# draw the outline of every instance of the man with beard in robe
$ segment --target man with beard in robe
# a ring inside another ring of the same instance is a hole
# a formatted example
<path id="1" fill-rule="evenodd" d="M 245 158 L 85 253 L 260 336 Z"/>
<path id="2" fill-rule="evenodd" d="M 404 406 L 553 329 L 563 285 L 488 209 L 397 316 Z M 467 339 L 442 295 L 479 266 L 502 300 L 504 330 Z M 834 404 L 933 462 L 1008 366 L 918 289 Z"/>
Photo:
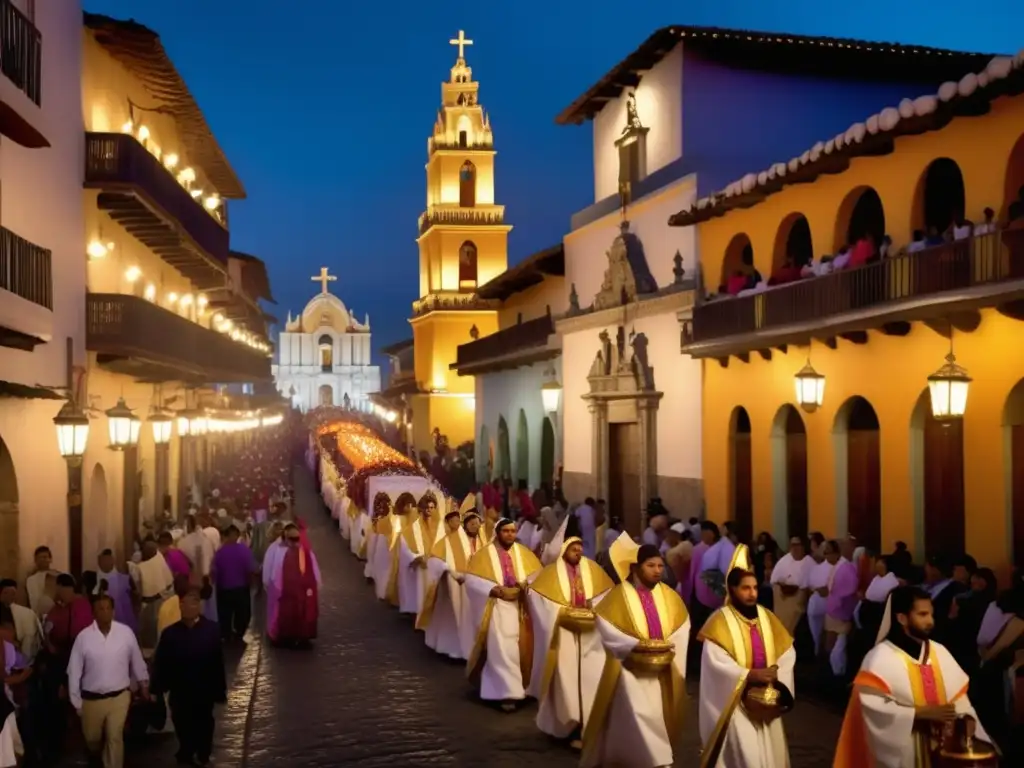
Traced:
<path id="1" fill-rule="evenodd" d="M 792 638 L 781 622 L 771 611 L 757 604 L 758 586 L 746 545 L 736 547 L 727 575 L 725 605 L 710 616 L 698 636 L 703 642 L 700 685 L 699 726 L 703 746 L 701 766 L 705 768 L 789 768 L 788 747 L 780 715 L 792 708 L 794 687 L 793 670 L 796 657 Z"/>
<path id="2" fill-rule="evenodd" d="M 465 585 L 471 623 L 476 631 L 475 640 L 467 662 L 467 674 L 473 682 L 479 677 L 479 696 L 484 701 L 500 702 L 503 712 L 514 712 L 517 703 L 524 700 L 531 671 L 533 644 L 529 616 L 525 606 L 524 592 L 529 577 L 541 569 L 541 564 L 530 550 L 516 542 L 517 531 L 514 521 L 502 517 L 495 525 L 495 540 L 477 552 L 468 563 Z"/>
<path id="3" fill-rule="evenodd" d="M 931 638 L 935 623 L 932 600 L 928 592 L 916 587 L 899 586 L 890 593 L 875 647 L 867 654 L 855 679 L 833 764 L 833 768 L 858 768 L 869 765 L 891 768 L 913 768 L 930 765 L 934 736 L 964 718 L 966 733 L 984 741 L 989 740 L 967 695 L 968 678 L 946 648 Z M 962 765 L 996 765 L 996 758 L 993 754 L 988 759 Z M 983 745 L 975 742 L 975 751 L 981 753 Z"/>
<path id="4" fill-rule="evenodd" d="M 540 703 L 536 723 L 542 732 L 559 739 L 572 738 L 571 747 L 582 750 L 581 736 L 593 703 L 605 661 L 605 653 L 592 609 L 614 585 L 599 564 L 583 556 L 583 541 L 576 536 L 564 540 L 558 560 L 542 569 L 530 583 L 528 598 L 535 639 L 534 658 L 530 692 Z"/>
<path id="5" fill-rule="evenodd" d="M 608 593 L 595 608 L 597 626 L 607 656 L 583 736 L 582 768 L 627 764 L 631 768 L 670 768 L 678 751 L 678 740 L 682 733 L 685 696 L 684 682 L 690 630 L 689 617 L 680 595 L 661 581 L 665 565 L 657 545 L 645 544 L 639 547 L 629 576 Z"/>
<path id="6" fill-rule="evenodd" d="M 469 494 L 460 509 L 446 516 L 446 524 L 453 516 L 456 520 L 465 515 L 467 522 L 471 517 L 477 521 L 472 538 L 463 526 L 456 528 L 435 544 L 427 564 L 427 589 L 422 608 L 417 618 L 416 628 L 425 632 L 425 643 L 430 649 L 455 659 L 466 659 L 461 637 L 460 626 L 463 621 L 465 596 L 463 586 L 468 563 L 480 545 L 478 536 L 479 520 L 475 506 L 476 494 Z"/>
<path id="7" fill-rule="evenodd" d="M 322 580 L 318 564 L 303 530 L 292 522 L 285 527 L 284 537 L 285 547 L 284 553 L 275 559 L 275 572 L 272 576 L 272 589 L 268 589 L 267 604 L 267 634 L 272 643 L 279 645 L 305 644 L 316 638 L 318 619 L 318 591 Z"/>
<path id="8" fill-rule="evenodd" d="M 439 523 L 437 515 L 438 506 L 436 497 L 432 491 L 427 491 L 420 499 L 418 517 L 405 521 L 398 544 L 398 560 L 397 583 L 400 613 L 418 615 L 421 609 L 427 588 L 427 561 L 435 544 L 444 534 L 444 528 Z"/>

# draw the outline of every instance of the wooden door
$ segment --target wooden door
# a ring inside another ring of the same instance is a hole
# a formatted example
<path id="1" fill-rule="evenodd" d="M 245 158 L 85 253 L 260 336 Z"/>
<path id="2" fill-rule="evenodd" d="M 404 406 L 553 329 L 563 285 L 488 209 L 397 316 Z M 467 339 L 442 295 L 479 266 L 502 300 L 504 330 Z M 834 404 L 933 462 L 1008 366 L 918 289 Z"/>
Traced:
<path id="1" fill-rule="evenodd" d="M 639 425 L 635 423 L 609 425 L 608 475 L 609 511 L 620 516 L 627 531 L 634 536 L 641 533 L 642 515 L 642 504 L 648 500 L 641 500 L 639 493 L 640 469 L 640 452 Z"/>
<path id="2" fill-rule="evenodd" d="M 1024 565 L 1024 425 L 1013 425 L 1011 431 L 1012 504 L 1012 531 L 1013 553 L 1014 562 L 1020 565 Z"/>
<path id="3" fill-rule="evenodd" d="M 933 419 L 929 413 L 925 416 L 924 436 L 924 534 L 926 555 L 941 553 L 955 555 L 963 550 L 965 534 L 965 514 L 963 452 L 963 427 L 961 419 L 943 423 Z"/>
<path id="4" fill-rule="evenodd" d="M 807 536 L 809 521 L 807 499 L 807 442 L 805 433 L 787 434 L 786 441 L 786 491 L 788 536 Z"/>
<path id="5" fill-rule="evenodd" d="M 850 430 L 847 434 L 847 488 L 848 532 L 856 536 L 859 543 L 876 551 L 881 551 L 881 508 L 879 430 Z M 837 535 L 844 535 L 847 531 L 836 531 Z"/>
<path id="6" fill-rule="evenodd" d="M 753 537 L 752 484 L 752 458 L 750 432 L 733 434 L 733 510 L 732 517 L 737 526 L 741 541 L 751 541 Z"/>

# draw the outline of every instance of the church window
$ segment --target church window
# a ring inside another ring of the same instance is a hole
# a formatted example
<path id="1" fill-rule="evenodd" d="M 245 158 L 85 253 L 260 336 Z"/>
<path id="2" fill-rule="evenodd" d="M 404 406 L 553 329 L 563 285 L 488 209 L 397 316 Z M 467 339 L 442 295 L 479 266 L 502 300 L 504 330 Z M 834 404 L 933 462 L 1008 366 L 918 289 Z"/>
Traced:
<path id="1" fill-rule="evenodd" d="M 475 207 L 476 180 L 476 170 L 475 166 L 471 161 L 467 160 L 461 167 L 459 177 L 459 201 L 460 207 Z"/>
<path id="2" fill-rule="evenodd" d="M 620 188 L 624 185 L 633 185 L 641 179 L 641 143 L 638 139 L 622 143 L 619 147 L 619 178 Z"/>
<path id="3" fill-rule="evenodd" d="M 461 130 L 459 133 L 459 148 L 466 148 L 468 144 L 468 138 L 467 131 Z"/>
<path id="4" fill-rule="evenodd" d="M 319 406 L 331 406 L 334 404 L 333 399 L 333 389 L 331 385 L 325 385 L 327 384 L 319 386 Z"/>
<path id="5" fill-rule="evenodd" d="M 331 372 L 333 369 L 333 340 L 329 335 L 325 334 L 319 338 L 318 342 L 321 370 L 323 372 Z"/>
<path id="6" fill-rule="evenodd" d="M 477 286 L 477 249 L 474 243 L 467 241 L 462 244 L 459 253 L 459 290 L 475 290 Z"/>

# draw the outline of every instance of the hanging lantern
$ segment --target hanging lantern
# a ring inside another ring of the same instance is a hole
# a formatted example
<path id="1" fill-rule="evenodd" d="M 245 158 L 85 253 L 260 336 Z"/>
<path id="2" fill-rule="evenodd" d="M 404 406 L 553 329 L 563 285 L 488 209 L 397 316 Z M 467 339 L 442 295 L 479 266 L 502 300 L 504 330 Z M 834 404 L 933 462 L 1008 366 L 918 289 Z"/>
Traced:
<path id="1" fill-rule="evenodd" d="M 120 451 L 138 444 L 141 422 L 131 409 L 127 406 L 122 396 L 115 406 L 105 412 L 108 418 L 109 446 L 112 450 Z"/>
<path id="2" fill-rule="evenodd" d="M 817 372 L 812 366 L 809 360 L 806 364 L 794 377 L 797 403 L 806 413 L 813 413 L 822 405 L 825 383 L 825 377 Z"/>
<path id="3" fill-rule="evenodd" d="M 547 379 L 541 389 L 541 393 L 544 410 L 549 413 L 557 413 L 562 391 L 562 387 L 558 381 L 555 372 L 553 368 L 549 367 L 546 373 Z"/>
<path id="4" fill-rule="evenodd" d="M 87 446 L 90 423 L 87 415 L 70 400 L 67 400 L 53 420 L 57 433 L 59 453 L 65 459 L 69 461 L 81 460 L 84 455 Z"/>
<path id="5" fill-rule="evenodd" d="M 966 408 L 969 386 L 972 380 L 965 369 L 958 364 L 952 350 L 945 358 L 946 362 L 941 368 L 927 378 L 933 418 L 940 421 L 949 421 L 963 417 Z"/>
<path id="6" fill-rule="evenodd" d="M 167 445 L 170 441 L 172 435 L 174 419 L 167 413 L 159 409 L 153 409 L 148 416 L 148 422 L 150 423 L 153 433 L 154 441 L 156 445 Z"/>

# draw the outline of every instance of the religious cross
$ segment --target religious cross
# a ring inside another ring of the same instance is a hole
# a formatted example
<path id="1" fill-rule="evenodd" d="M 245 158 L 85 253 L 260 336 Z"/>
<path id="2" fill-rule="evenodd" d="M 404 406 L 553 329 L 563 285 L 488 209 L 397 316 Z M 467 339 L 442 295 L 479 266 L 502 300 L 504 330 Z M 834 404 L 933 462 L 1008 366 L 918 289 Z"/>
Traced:
<path id="1" fill-rule="evenodd" d="M 463 30 L 459 30 L 458 37 L 457 39 L 451 39 L 448 44 L 459 47 L 459 51 L 458 59 L 464 59 L 464 46 L 473 45 L 473 41 L 466 38 Z"/>
<path id="2" fill-rule="evenodd" d="M 322 267 L 319 275 L 311 277 L 311 281 L 317 281 L 321 283 L 322 294 L 328 294 L 329 292 L 327 287 L 329 282 L 336 281 L 338 276 L 333 276 L 328 274 L 329 271 L 327 267 Z"/>

